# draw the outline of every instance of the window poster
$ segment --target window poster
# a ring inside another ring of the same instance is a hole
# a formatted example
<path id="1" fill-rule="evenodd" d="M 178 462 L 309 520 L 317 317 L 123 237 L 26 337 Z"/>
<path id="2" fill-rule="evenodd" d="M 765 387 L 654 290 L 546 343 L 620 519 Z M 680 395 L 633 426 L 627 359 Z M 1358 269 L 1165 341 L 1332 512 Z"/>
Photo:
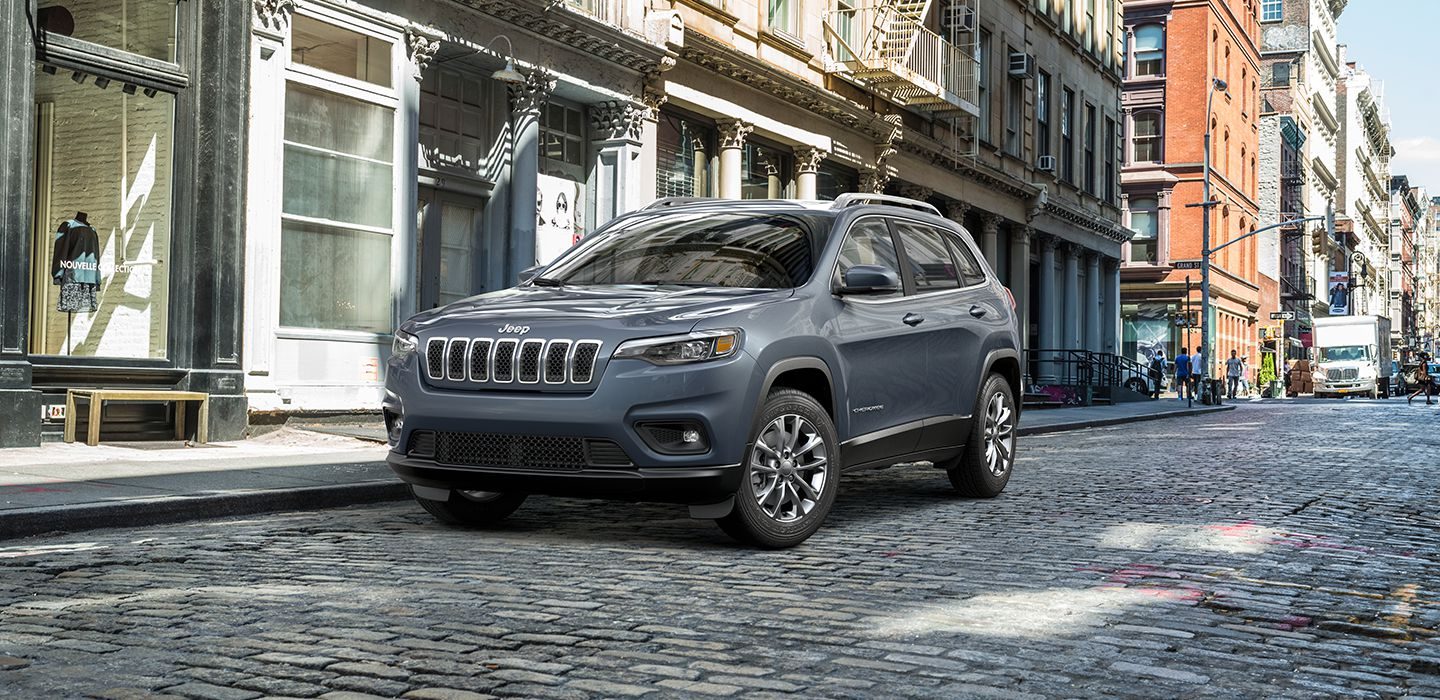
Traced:
<path id="1" fill-rule="evenodd" d="M 540 174 L 538 178 L 537 199 L 536 264 L 547 264 L 578 242 L 583 235 L 583 206 L 580 183 L 562 177 Z"/>

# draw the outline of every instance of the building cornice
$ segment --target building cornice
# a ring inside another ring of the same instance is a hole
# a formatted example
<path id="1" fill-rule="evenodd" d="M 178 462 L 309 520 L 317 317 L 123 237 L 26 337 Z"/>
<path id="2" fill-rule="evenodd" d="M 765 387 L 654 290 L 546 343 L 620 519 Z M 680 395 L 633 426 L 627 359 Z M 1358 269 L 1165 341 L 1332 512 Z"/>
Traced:
<path id="1" fill-rule="evenodd" d="M 648 76 L 657 75 L 668 68 L 667 62 L 673 62 L 674 54 L 664 47 L 652 43 L 643 36 L 566 8 L 561 4 L 536 0 L 454 0 L 459 4 L 480 11 L 552 41 Z"/>

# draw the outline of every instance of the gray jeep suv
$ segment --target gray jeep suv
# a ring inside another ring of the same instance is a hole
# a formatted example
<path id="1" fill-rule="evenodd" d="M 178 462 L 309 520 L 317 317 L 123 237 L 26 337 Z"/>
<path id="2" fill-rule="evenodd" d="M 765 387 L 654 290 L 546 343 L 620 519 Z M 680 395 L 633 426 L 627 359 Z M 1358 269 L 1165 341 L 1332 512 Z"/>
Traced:
<path id="1" fill-rule="evenodd" d="M 693 517 L 712 519 L 737 539 L 768 547 L 794 546 L 816 532 L 835 500 L 843 470 L 924 461 L 946 471 L 953 486 L 966 496 L 993 497 L 1004 489 L 1014 464 L 1020 376 L 1017 323 L 1012 298 L 987 267 L 967 232 L 923 202 L 879 195 L 846 195 L 833 202 L 666 199 L 614 220 L 512 289 L 476 296 L 413 316 L 396 331 L 383 404 L 392 449 L 387 460 L 425 509 L 444 523 L 489 524 L 513 514 L 529 493 L 685 503 Z"/>

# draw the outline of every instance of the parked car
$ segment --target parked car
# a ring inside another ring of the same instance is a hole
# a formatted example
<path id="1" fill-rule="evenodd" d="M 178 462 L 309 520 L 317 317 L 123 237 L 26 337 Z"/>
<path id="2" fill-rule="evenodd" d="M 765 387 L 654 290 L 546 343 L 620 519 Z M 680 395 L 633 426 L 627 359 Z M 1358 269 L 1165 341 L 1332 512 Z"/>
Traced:
<path id="1" fill-rule="evenodd" d="M 923 202 L 879 195 L 844 195 L 834 202 L 666 200 L 617 218 L 514 288 L 480 295 L 415 315 L 396 330 L 383 405 L 391 440 L 388 461 L 425 509 L 445 523 L 491 524 L 513 513 L 531 493 L 685 503 L 692 517 L 714 519 L 729 535 L 764 547 L 800 544 L 820 527 L 835 499 L 843 470 L 926 460 L 945 472 L 962 495 L 993 498 L 1005 488 L 1013 470 L 1019 414 L 1020 356 L 1013 297 L 997 280 L 966 231 Z"/>

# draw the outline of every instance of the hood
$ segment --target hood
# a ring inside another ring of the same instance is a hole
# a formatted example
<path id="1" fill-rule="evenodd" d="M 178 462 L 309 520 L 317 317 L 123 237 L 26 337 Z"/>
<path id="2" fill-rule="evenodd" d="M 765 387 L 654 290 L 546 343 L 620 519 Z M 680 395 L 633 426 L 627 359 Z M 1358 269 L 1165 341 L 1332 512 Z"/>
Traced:
<path id="1" fill-rule="evenodd" d="M 452 324 L 480 323 L 541 328 L 559 325 L 620 329 L 643 329 L 654 333 L 687 332 L 706 319 L 776 302 L 793 296 L 794 290 L 762 290 L 719 287 L 680 287 L 661 285 L 601 285 L 541 287 L 527 285 L 471 297 L 418 314 L 402 324 L 402 329 L 415 334 L 439 333 Z"/>

